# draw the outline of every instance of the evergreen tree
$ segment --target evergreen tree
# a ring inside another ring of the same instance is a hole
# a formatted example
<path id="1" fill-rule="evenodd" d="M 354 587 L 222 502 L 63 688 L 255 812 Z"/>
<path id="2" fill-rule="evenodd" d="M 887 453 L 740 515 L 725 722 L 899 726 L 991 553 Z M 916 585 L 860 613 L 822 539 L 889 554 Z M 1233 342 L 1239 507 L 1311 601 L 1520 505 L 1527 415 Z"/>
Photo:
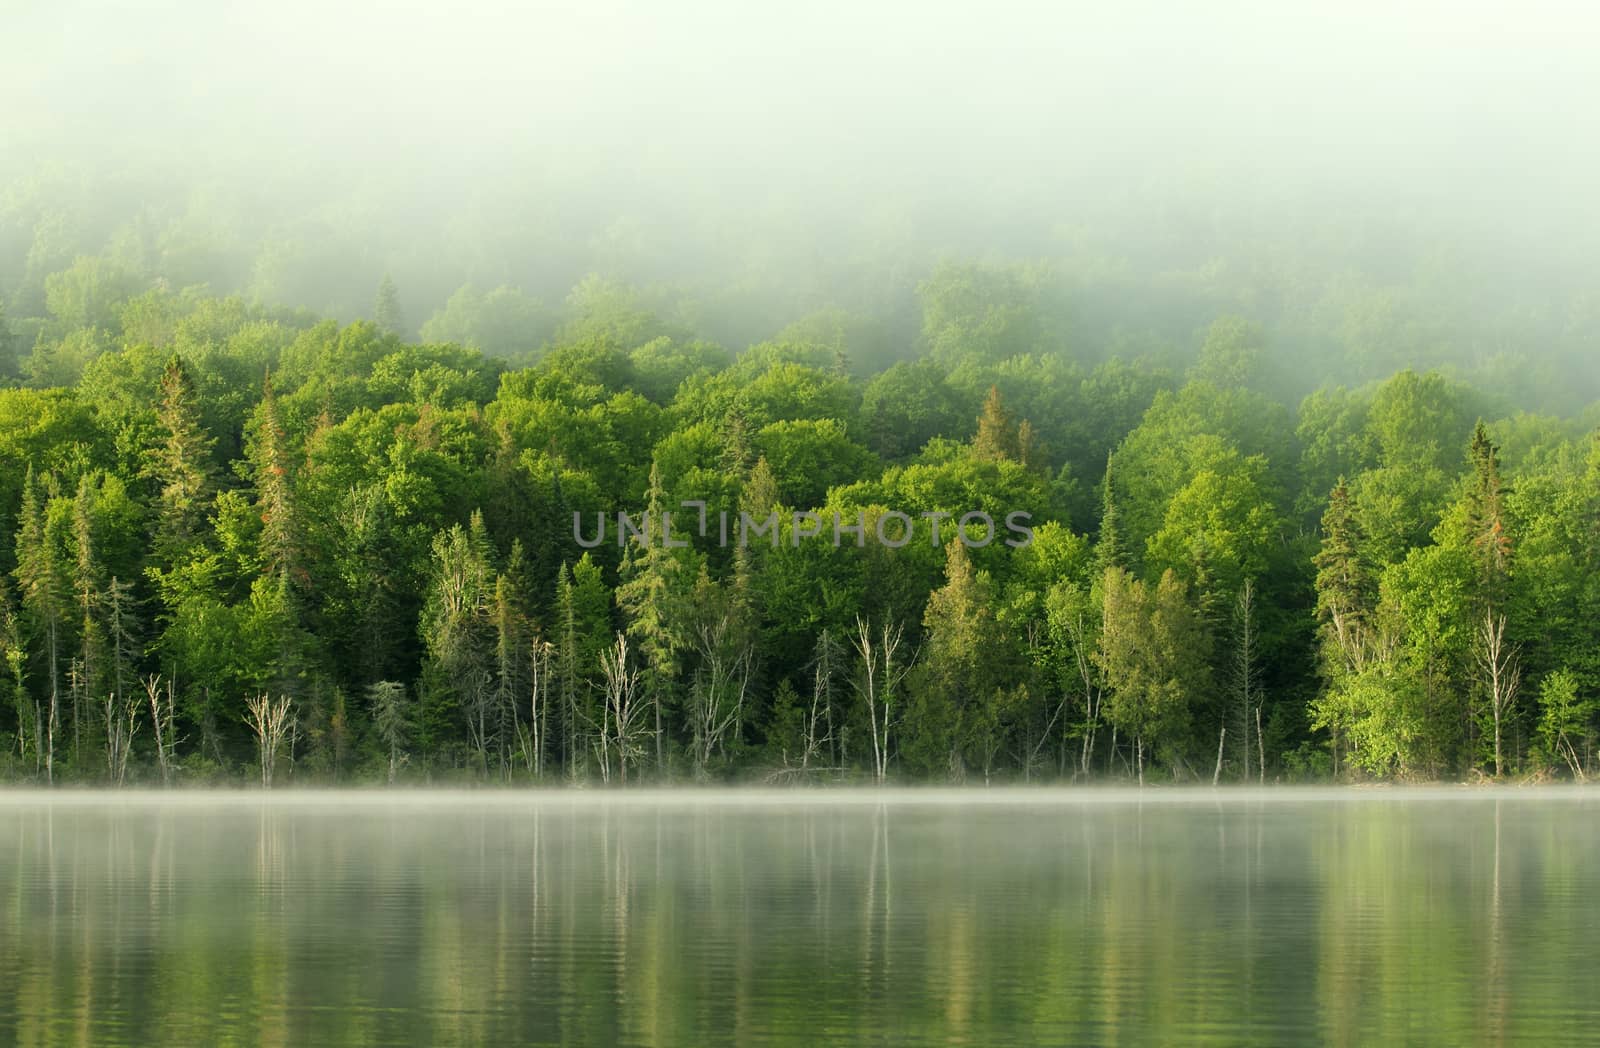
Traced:
<path id="1" fill-rule="evenodd" d="M 983 405 L 973 446 L 973 456 L 981 460 L 998 461 L 1002 460 L 1019 461 L 1018 428 L 1011 415 L 1004 405 L 1003 398 L 997 386 L 991 386 Z"/>
<path id="2" fill-rule="evenodd" d="M 215 468 L 212 457 L 214 442 L 201 425 L 198 397 L 186 367 L 178 356 L 171 357 L 163 371 L 157 417 L 164 439 L 151 456 L 150 473 L 160 486 L 158 523 L 154 540 L 157 559 L 169 567 L 185 556 L 203 529 L 215 479 Z"/>
<path id="3" fill-rule="evenodd" d="M 928 771 L 941 768 L 956 782 L 964 778 L 968 752 L 982 749 L 986 736 L 994 731 L 991 681 L 997 673 L 1002 656 L 993 617 L 988 579 L 976 573 L 964 543 L 952 542 L 946 545 L 945 585 L 930 594 L 924 614 L 925 652 L 919 697 L 911 715 L 915 728 L 906 747 Z"/>
<path id="4" fill-rule="evenodd" d="M 532 732 L 532 724 L 523 725 L 519 706 L 530 691 L 529 654 L 532 644 L 530 627 L 522 607 L 523 599 L 514 573 L 509 571 L 496 576 L 490 614 L 495 636 L 494 656 L 495 672 L 494 710 L 497 723 L 496 735 L 501 775 L 510 778 L 512 745 L 532 745 L 532 737 L 524 738 L 524 731 Z"/>
<path id="5" fill-rule="evenodd" d="M 1102 511 L 1098 541 L 1095 549 L 1097 566 L 1102 573 L 1109 569 L 1127 567 L 1126 553 L 1124 549 L 1118 500 L 1113 478 L 1113 456 L 1108 456 L 1102 486 Z"/>
<path id="6" fill-rule="evenodd" d="M 140 625 L 131 586 L 113 575 L 105 590 L 105 618 L 108 650 L 107 683 L 119 704 L 133 697 L 137 689 L 137 666 L 141 648 L 138 638 Z"/>
<path id="7" fill-rule="evenodd" d="M 1498 447 L 1490 440 L 1484 422 L 1478 420 L 1469 445 L 1469 459 L 1473 472 L 1468 514 L 1471 542 L 1480 562 L 1485 599 L 1492 604 L 1503 603 L 1513 550 L 1505 506 L 1505 491 L 1501 477 Z"/>
<path id="8" fill-rule="evenodd" d="M 369 687 L 367 695 L 372 714 L 373 726 L 387 753 L 387 780 L 391 785 L 395 782 L 403 756 L 402 750 L 408 730 L 407 719 L 407 693 L 404 685 L 393 681 L 378 681 Z"/>
<path id="9" fill-rule="evenodd" d="M 15 575 L 19 588 L 22 606 L 30 632 L 42 645 L 46 677 L 43 689 L 47 697 L 46 712 L 41 734 L 44 768 L 47 781 L 54 783 L 56 741 L 60 728 L 61 706 L 61 660 L 70 596 L 70 582 L 50 516 L 48 491 L 42 493 L 31 466 L 25 478 L 19 528 L 15 546 L 17 561 Z"/>
<path id="10" fill-rule="evenodd" d="M 82 725 L 85 711 L 91 709 L 100 698 L 103 675 L 102 659 L 106 638 L 103 620 L 104 583 L 95 545 L 96 513 L 96 494 L 89 477 L 82 477 L 72 507 L 72 537 L 75 556 L 72 568 L 72 587 L 78 620 L 79 648 L 74 664 L 74 677 L 72 691 L 74 764 L 81 763 Z"/>
<path id="11" fill-rule="evenodd" d="M 1318 614 L 1326 634 L 1349 668 L 1358 668 L 1367 642 L 1366 631 L 1375 595 L 1375 584 L 1362 556 L 1363 535 L 1360 523 L 1354 514 L 1348 486 L 1342 477 L 1330 493 L 1328 506 L 1323 516 L 1321 546 L 1313 559 Z"/>
<path id="12" fill-rule="evenodd" d="M 6 696 L 6 704 L 15 715 L 18 756 L 26 760 L 30 747 L 34 750 L 36 772 L 41 761 L 38 729 L 39 708 L 26 689 L 27 654 L 23 625 L 4 577 L 0 575 L 0 693 Z"/>
<path id="13" fill-rule="evenodd" d="M 687 649 L 689 641 L 687 626 L 692 579 L 677 551 L 666 547 L 661 527 L 665 498 L 658 463 L 653 461 L 649 477 L 646 516 L 649 539 L 631 539 L 624 554 L 616 600 L 626 619 L 628 636 L 634 637 L 646 664 L 645 682 L 654 717 L 655 753 L 658 772 L 664 768 L 664 711 L 670 707 L 681 654 Z"/>
<path id="14" fill-rule="evenodd" d="M 1503 775 L 1506 764 L 1504 737 L 1506 723 L 1513 717 L 1521 688 L 1521 650 L 1509 627 L 1509 603 L 1513 550 L 1498 451 L 1481 419 L 1476 423 L 1468 445 L 1468 461 L 1471 468 L 1466 496 L 1435 537 L 1443 543 L 1464 546 L 1476 569 L 1469 671 L 1487 710 L 1480 706 L 1477 711 L 1492 732 L 1492 755 L 1495 776 Z"/>
<path id="15" fill-rule="evenodd" d="M 1239 744 L 1242 779 L 1249 781 L 1252 758 L 1257 761 L 1258 780 L 1265 781 L 1264 755 L 1260 738 L 1262 700 L 1260 684 L 1259 647 L 1255 582 L 1248 578 L 1241 588 L 1234 606 L 1233 640 L 1234 644 L 1230 683 L 1234 694 L 1234 709 L 1231 717 Z M 1252 753 L 1252 732 L 1257 733 L 1256 748 Z"/>
<path id="16" fill-rule="evenodd" d="M 598 670 L 600 656 L 612 634 L 611 597 L 602 580 L 600 570 L 587 553 L 574 564 L 563 563 L 557 578 L 554 670 L 566 737 L 564 758 L 570 776 L 580 775 L 590 739 L 600 728 L 599 692 L 593 676 Z"/>
<path id="17" fill-rule="evenodd" d="M 303 529 L 298 514 L 287 438 L 270 374 L 264 382 L 263 397 L 257 409 L 256 438 L 251 451 L 257 510 L 261 522 L 259 557 L 263 574 L 297 588 L 303 586 L 307 579 L 304 563 Z"/>
<path id="18" fill-rule="evenodd" d="M 569 562 L 563 561 L 558 572 L 555 613 L 557 635 L 555 658 L 556 684 L 561 705 L 565 740 L 563 758 L 569 776 L 576 775 L 578 767 L 579 737 L 583 730 L 585 719 L 580 713 L 579 696 L 583 680 L 579 672 L 579 664 L 577 613 Z"/>
<path id="19" fill-rule="evenodd" d="M 495 639 L 492 619 L 493 583 L 490 548 L 480 513 L 474 512 L 468 529 L 458 525 L 436 536 L 433 545 L 433 569 L 428 600 L 423 613 L 422 635 L 429 657 L 429 677 L 433 690 L 452 699 L 463 720 L 481 772 L 487 773 L 490 752 L 499 742 L 499 726 L 495 705 L 494 657 Z"/>

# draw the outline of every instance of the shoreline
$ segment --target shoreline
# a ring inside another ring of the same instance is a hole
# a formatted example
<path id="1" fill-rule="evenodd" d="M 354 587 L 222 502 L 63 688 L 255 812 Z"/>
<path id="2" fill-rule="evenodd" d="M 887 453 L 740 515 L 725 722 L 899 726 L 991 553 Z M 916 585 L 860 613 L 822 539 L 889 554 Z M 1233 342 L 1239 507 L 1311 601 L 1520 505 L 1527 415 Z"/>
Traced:
<path id="1" fill-rule="evenodd" d="M 1514 786 L 1361 784 L 1357 785 L 1210 786 L 944 787 L 844 787 L 787 789 L 687 786 L 630 790 L 562 787 L 477 789 L 360 787 L 263 790 L 243 788 L 112 789 L 89 787 L 0 789 L 0 810 L 30 808 L 200 808 L 204 807 L 489 809 L 715 808 L 738 809 L 905 807 L 1070 808 L 1108 806 L 1192 806 L 1205 804 L 1282 803 L 1553 801 L 1572 803 L 1600 800 L 1600 789 L 1583 784 Z"/>

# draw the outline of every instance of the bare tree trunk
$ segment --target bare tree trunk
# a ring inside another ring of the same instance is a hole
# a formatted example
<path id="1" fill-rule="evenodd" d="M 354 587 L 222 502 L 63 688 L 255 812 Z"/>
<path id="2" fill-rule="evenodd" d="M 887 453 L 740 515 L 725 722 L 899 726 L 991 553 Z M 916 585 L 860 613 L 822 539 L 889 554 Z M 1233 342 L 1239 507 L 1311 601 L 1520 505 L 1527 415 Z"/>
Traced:
<path id="1" fill-rule="evenodd" d="M 812 701 L 809 711 L 801 761 L 802 772 L 808 770 L 812 759 L 820 748 L 823 742 L 818 733 L 819 724 L 821 717 L 819 712 L 824 704 L 824 699 L 831 687 L 831 682 L 827 676 L 831 668 L 819 663 L 814 672 Z"/>
<path id="2" fill-rule="evenodd" d="M 59 720 L 59 673 L 57 645 L 57 627 L 52 617 L 48 630 L 49 671 L 51 678 L 51 686 L 46 735 L 45 763 L 47 783 L 53 784 L 53 763 L 55 735 Z"/>
<path id="3" fill-rule="evenodd" d="M 553 646 L 549 641 L 542 644 L 543 671 L 540 675 L 542 690 L 538 716 L 536 720 L 538 729 L 536 743 L 537 764 L 536 775 L 543 777 L 543 758 L 544 748 L 547 744 L 549 716 L 549 682 L 553 653 Z"/>
<path id="4" fill-rule="evenodd" d="M 1080 756 L 1080 772 L 1086 780 L 1090 776 L 1103 693 L 1095 683 L 1094 668 L 1088 653 L 1089 641 L 1089 631 L 1086 619 L 1081 613 L 1075 620 L 1069 620 L 1069 628 L 1072 634 L 1075 662 L 1083 689 L 1085 720 L 1085 726 Z"/>
<path id="5" fill-rule="evenodd" d="M 629 667 L 628 645 L 625 634 L 618 633 L 616 645 L 601 654 L 600 666 L 605 683 L 606 715 L 612 726 L 617 751 L 620 782 L 625 786 L 627 782 L 630 757 L 635 759 L 642 750 L 637 739 L 639 732 L 636 722 L 639 712 L 636 701 L 639 681 L 639 671 Z M 608 775 L 610 743 L 602 740 L 603 775 Z"/>
<path id="6" fill-rule="evenodd" d="M 170 679 L 166 682 L 165 703 L 162 699 L 162 679 L 159 673 L 143 679 L 151 711 L 153 731 L 155 736 L 158 764 L 164 786 L 170 786 L 175 742 L 172 736 L 175 700 L 173 683 Z"/>
<path id="7" fill-rule="evenodd" d="M 1515 702 L 1520 686 L 1520 669 L 1518 653 L 1514 645 L 1508 645 L 1505 639 L 1506 617 L 1495 613 L 1492 606 L 1486 613 L 1477 635 L 1474 655 L 1478 663 L 1481 681 L 1489 691 L 1494 727 L 1494 757 L 1496 778 L 1500 778 L 1504 771 L 1503 744 L 1503 722 Z"/>
<path id="8" fill-rule="evenodd" d="M 535 639 L 532 646 L 531 665 L 532 670 L 530 720 L 526 737 L 519 726 L 518 732 L 524 751 L 524 760 L 531 774 L 537 779 L 543 778 L 543 754 L 547 734 L 549 678 L 552 644 Z"/>
<path id="9" fill-rule="evenodd" d="M 577 688 L 575 677 L 575 658 L 563 654 L 562 691 L 563 692 L 566 735 L 565 759 L 567 763 L 566 772 L 569 779 L 575 778 L 578 774 L 579 765 L 578 754 L 578 721 Z"/>
<path id="10" fill-rule="evenodd" d="M 873 767 L 875 780 L 881 784 L 883 776 L 881 754 L 882 745 L 879 731 L 876 686 L 876 677 L 878 658 L 874 648 L 870 629 L 865 620 L 857 618 L 857 635 L 854 639 L 857 650 L 863 662 L 863 681 L 858 687 L 868 707 L 871 738 L 873 750 Z"/>
<path id="11" fill-rule="evenodd" d="M 692 736 L 692 751 L 696 778 L 706 778 L 712 757 L 720 751 L 729 732 L 737 733 L 742 717 L 753 665 L 752 649 L 733 635 L 736 623 L 726 614 L 715 621 L 702 625 L 697 632 L 696 643 L 701 662 L 690 690 L 688 711 Z"/>
<path id="12" fill-rule="evenodd" d="M 1249 763 L 1251 755 L 1250 736 L 1250 716 L 1251 710 L 1247 708 L 1243 720 L 1242 756 L 1243 760 L 1241 778 L 1241 782 L 1248 782 L 1250 771 Z"/>
<path id="13" fill-rule="evenodd" d="M 1570 741 L 1563 731 L 1558 740 L 1558 747 L 1573 773 L 1575 780 L 1579 783 L 1587 782 L 1581 759 Z"/>
<path id="14" fill-rule="evenodd" d="M 81 768 L 81 735 L 83 691 L 87 685 L 87 673 L 81 661 L 75 658 L 69 664 L 68 682 L 73 721 L 72 730 L 72 755 L 74 768 Z"/>
<path id="15" fill-rule="evenodd" d="M 1264 754 L 1264 744 L 1261 726 L 1261 707 L 1257 706 L 1255 710 L 1256 732 L 1256 737 L 1258 749 L 1258 770 L 1260 784 L 1264 786 L 1265 765 Z"/>
<path id="16" fill-rule="evenodd" d="M 1216 763 L 1212 783 L 1213 789 L 1219 784 L 1220 776 L 1222 770 L 1225 738 L 1226 734 L 1225 724 L 1220 730 L 1219 735 L 1219 743 Z"/>
<path id="17" fill-rule="evenodd" d="M 109 694 L 104 702 L 105 724 L 107 735 L 107 756 L 108 776 L 111 782 L 119 787 L 123 784 L 132 739 L 136 732 L 138 708 L 137 701 L 125 698 L 119 702 L 116 694 Z"/>
<path id="18" fill-rule="evenodd" d="M 280 747 L 289 736 L 292 728 L 291 716 L 292 701 L 286 694 L 273 701 L 266 693 L 247 699 L 247 723 L 257 736 L 263 788 L 272 789 L 275 766 Z"/>
<path id="19" fill-rule="evenodd" d="M 857 629 L 853 643 L 863 662 L 864 674 L 856 688 L 868 705 L 873 748 L 875 782 L 881 785 L 886 781 L 890 738 L 890 727 L 894 691 L 906 673 L 905 669 L 896 670 L 894 659 L 902 640 L 902 629 L 898 626 L 882 625 L 880 639 L 874 640 L 869 624 L 858 616 L 856 623 Z"/>

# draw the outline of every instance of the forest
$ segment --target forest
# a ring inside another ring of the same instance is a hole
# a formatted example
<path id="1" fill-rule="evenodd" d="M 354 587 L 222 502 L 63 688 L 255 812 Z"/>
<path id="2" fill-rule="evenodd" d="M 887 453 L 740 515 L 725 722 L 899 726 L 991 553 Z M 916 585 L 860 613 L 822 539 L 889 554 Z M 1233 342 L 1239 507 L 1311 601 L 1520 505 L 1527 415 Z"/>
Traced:
<path id="1" fill-rule="evenodd" d="M 1192 268 L 1155 267 L 1105 236 L 1021 258 L 896 240 L 811 272 L 804 294 L 758 243 L 739 243 L 695 280 L 665 281 L 611 241 L 518 269 L 502 244 L 497 283 L 436 288 L 462 261 L 442 249 L 427 290 L 412 292 L 352 245 L 307 226 L 270 238 L 208 217 L 219 196 L 145 205 L 131 220 L 81 186 L 28 178 L 10 183 L 0 211 L 0 739 L 6 780 L 39 784 L 877 782 L 1236 782 L 1584 779 L 1594 770 L 1600 671 L 1600 448 L 1591 297 L 1480 297 L 1467 270 L 1442 278 L 1431 246 L 1397 264 L 1384 238 L 1356 250 L 1334 225 L 1300 241 L 1292 271 L 1285 251 L 1212 229 L 1191 243 Z M 694 515 L 780 518 L 771 542 L 641 542 L 579 542 L 599 515 Z M 797 541 L 795 513 L 862 523 L 909 516 L 915 542 Z M 965 543 L 932 538 L 937 514 L 1028 515 L 1033 541 Z"/>

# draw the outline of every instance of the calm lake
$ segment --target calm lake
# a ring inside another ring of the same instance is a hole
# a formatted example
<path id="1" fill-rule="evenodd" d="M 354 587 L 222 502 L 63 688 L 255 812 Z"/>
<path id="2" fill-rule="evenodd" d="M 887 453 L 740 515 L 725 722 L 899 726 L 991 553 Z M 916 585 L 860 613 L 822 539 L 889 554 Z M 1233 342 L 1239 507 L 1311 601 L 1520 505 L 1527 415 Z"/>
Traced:
<path id="1" fill-rule="evenodd" d="M 538 794 L 0 794 L 0 1043 L 26 1045 L 893 1044 L 1595 1044 L 1600 1029 L 1600 790 L 1172 792 L 1143 791 Z"/>

